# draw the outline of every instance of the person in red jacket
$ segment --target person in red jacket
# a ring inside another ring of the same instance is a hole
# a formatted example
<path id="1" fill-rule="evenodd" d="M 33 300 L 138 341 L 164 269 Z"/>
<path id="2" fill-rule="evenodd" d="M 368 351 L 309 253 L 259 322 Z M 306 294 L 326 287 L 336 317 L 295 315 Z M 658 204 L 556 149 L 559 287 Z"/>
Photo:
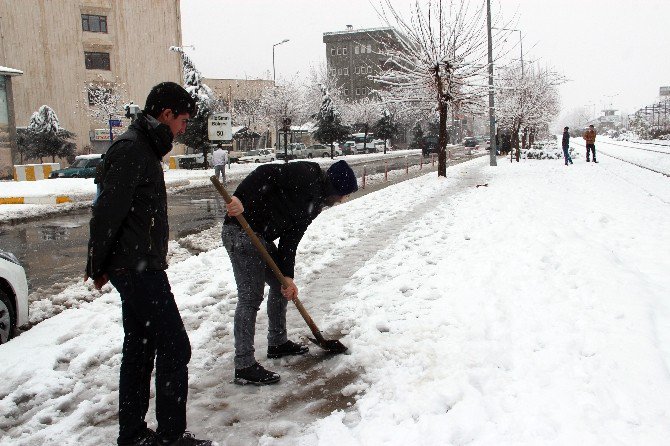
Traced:
<path id="1" fill-rule="evenodd" d="M 593 162 L 597 164 L 596 157 L 595 147 L 596 133 L 594 125 L 590 125 L 588 129 L 583 133 L 583 138 L 586 142 L 586 161 L 589 162 L 590 160 L 590 151 L 593 156 Z"/>

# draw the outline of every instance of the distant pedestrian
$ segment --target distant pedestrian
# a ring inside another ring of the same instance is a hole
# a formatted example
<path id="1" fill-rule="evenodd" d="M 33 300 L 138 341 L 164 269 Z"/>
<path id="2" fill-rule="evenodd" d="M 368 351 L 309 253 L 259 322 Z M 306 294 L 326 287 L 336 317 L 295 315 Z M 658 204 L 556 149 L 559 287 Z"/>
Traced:
<path id="1" fill-rule="evenodd" d="M 569 164 L 573 164 L 569 151 L 569 141 L 570 137 L 569 132 L 569 127 L 565 126 L 562 138 L 562 147 L 566 166 Z"/>
<path id="2" fill-rule="evenodd" d="M 586 161 L 589 162 L 590 160 L 590 151 L 592 154 L 594 164 L 597 163 L 596 158 L 595 143 L 596 137 L 596 133 L 594 125 L 590 125 L 588 129 L 584 132 L 583 137 L 586 142 Z"/>
<path id="3" fill-rule="evenodd" d="M 217 179 L 221 176 L 221 182 L 225 184 L 225 170 L 229 160 L 228 151 L 224 150 L 221 144 L 217 144 L 217 149 L 213 152 L 212 161 Z"/>
<path id="4" fill-rule="evenodd" d="M 261 385 L 277 383 L 281 376 L 262 367 L 255 359 L 254 338 L 257 313 L 264 298 L 264 285 L 269 284 L 267 308 L 268 318 L 268 358 L 280 358 L 285 356 L 306 354 L 309 347 L 287 340 L 286 313 L 288 301 L 298 296 L 298 289 L 293 280 L 296 251 L 300 242 L 308 227 L 324 208 L 345 201 L 350 194 L 358 190 L 356 175 L 349 165 L 343 160 L 333 164 L 324 172 L 317 163 L 300 161 L 295 163 L 263 165 L 255 169 L 240 183 L 227 207 L 228 212 L 223 225 L 222 240 L 230 258 L 238 291 L 234 322 L 235 353 L 234 362 L 236 383 Z M 255 231 L 278 265 L 290 286 L 284 289 L 264 262 L 262 257 L 235 217 L 243 212 L 251 228 Z"/>
<path id="5" fill-rule="evenodd" d="M 210 441 L 195 439 L 186 429 L 186 406 L 188 390 L 188 365 L 191 355 L 191 346 L 165 272 L 167 268 L 168 232 L 167 196 L 161 160 L 172 148 L 172 139 L 184 132 L 189 118 L 195 114 L 196 102 L 187 91 L 176 83 L 164 82 L 153 87 L 145 102 L 145 109 L 133 122 L 125 133 L 115 140 L 105 156 L 102 179 L 103 189 L 93 208 L 85 279 L 92 278 L 96 289 L 101 289 L 109 280 L 120 294 L 124 338 L 120 368 L 118 421 L 119 427 L 118 445 L 148 446 L 153 445 L 212 446 Z M 156 432 L 148 428 L 145 419 L 150 400 L 150 385 L 155 363 L 155 407 L 158 426 Z"/>

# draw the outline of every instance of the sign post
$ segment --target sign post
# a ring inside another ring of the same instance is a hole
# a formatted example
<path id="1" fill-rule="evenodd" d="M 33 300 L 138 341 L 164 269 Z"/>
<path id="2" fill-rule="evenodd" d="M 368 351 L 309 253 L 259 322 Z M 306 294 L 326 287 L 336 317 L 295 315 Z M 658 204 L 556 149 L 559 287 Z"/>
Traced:
<path id="1" fill-rule="evenodd" d="M 232 140 L 232 122 L 230 113 L 214 113 L 209 116 L 208 121 L 208 139 L 211 141 L 227 141 Z"/>

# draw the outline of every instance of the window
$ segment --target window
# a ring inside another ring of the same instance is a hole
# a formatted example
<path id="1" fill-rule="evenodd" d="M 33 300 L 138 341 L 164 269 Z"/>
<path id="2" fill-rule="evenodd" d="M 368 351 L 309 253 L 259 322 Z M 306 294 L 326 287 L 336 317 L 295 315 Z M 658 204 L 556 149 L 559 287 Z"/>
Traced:
<path id="1" fill-rule="evenodd" d="M 360 74 L 360 67 L 355 67 L 355 74 Z"/>
<path id="2" fill-rule="evenodd" d="M 348 51 L 348 48 L 347 47 L 343 47 L 342 49 L 342 53 L 343 55 L 347 55 Z"/>
<path id="3" fill-rule="evenodd" d="M 367 47 L 367 53 L 371 53 L 372 52 L 371 45 L 372 44 L 368 44 Z"/>
<path id="4" fill-rule="evenodd" d="M 370 74 L 372 73 L 372 68 L 373 67 L 369 66 L 367 68 L 367 73 Z"/>
<path id="5" fill-rule="evenodd" d="M 354 48 L 354 50 L 355 54 L 359 54 L 359 46 L 356 45 Z"/>
<path id="6" fill-rule="evenodd" d="M 348 96 L 349 92 L 349 91 L 346 87 L 344 90 L 344 95 L 347 96 Z"/>
<path id="7" fill-rule="evenodd" d="M 349 75 L 348 68 L 344 68 L 343 70 L 343 74 L 346 76 L 348 76 Z"/>
<path id="8" fill-rule="evenodd" d="M 336 74 L 336 70 L 337 69 L 334 68 L 330 69 L 330 74 L 333 76 L 337 75 Z"/>
<path id="9" fill-rule="evenodd" d="M 93 32 L 100 33 L 107 33 L 107 17 L 105 16 L 83 14 L 81 15 L 82 23 L 82 27 L 83 31 Z"/>
<path id="10" fill-rule="evenodd" d="M 341 76 L 342 74 L 342 70 L 340 67 L 337 71 L 338 76 Z"/>
<path id="11" fill-rule="evenodd" d="M 331 49 L 331 54 L 333 57 L 336 53 L 334 52 L 336 51 L 334 47 L 332 48 Z"/>
<path id="12" fill-rule="evenodd" d="M 339 47 L 337 47 L 337 53 L 335 54 L 340 55 L 341 55 L 341 48 Z"/>
<path id="13" fill-rule="evenodd" d="M 110 70 L 110 57 L 109 53 L 97 52 L 85 52 L 85 65 L 86 69 L 93 69 Z"/>
<path id="14" fill-rule="evenodd" d="M 360 95 L 360 88 L 356 88 L 355 91 L 355 95 L 358 95 L 356 96 Z"/>

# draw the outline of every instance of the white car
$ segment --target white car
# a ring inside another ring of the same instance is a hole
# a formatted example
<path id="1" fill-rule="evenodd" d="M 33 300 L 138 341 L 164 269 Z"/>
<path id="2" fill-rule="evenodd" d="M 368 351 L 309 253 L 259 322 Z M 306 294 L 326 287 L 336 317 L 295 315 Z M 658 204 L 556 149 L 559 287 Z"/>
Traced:
<path id="1" fill-rule="evenodd" d="M 28 322 L 28 289 L 25 271 L 13 254 L 0 250 L 0 344 L 6 343 L 15 333 L 16 327 L 22 326 Z"/>
<path id="2" fill-rule="evenodd" d="M 267 150 L 262 149 L 260 150 L 253 150 L 246 152 L 244 156 L 240 157 L 237 162 L 240 163 L 262 163 L 276 160 L 274 156 L 271 152 Z"/>

